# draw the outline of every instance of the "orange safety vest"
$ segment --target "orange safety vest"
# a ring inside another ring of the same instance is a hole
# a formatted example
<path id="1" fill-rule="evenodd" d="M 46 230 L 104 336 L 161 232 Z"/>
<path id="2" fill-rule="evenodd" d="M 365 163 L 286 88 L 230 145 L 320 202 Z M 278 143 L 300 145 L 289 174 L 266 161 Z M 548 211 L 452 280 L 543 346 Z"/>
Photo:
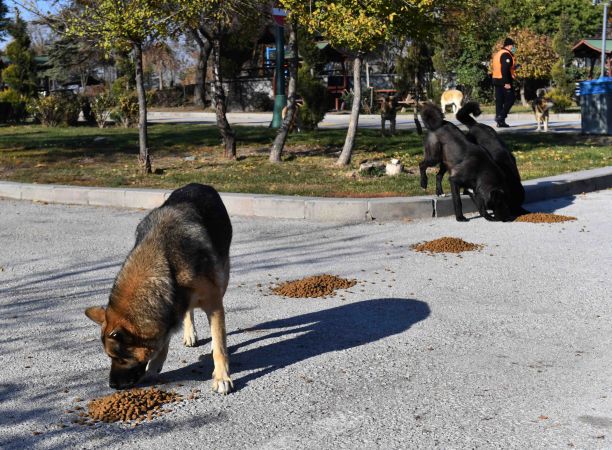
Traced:
<path id="1" fill-rule="evenodd" d="M 512 79 L 516 78 L 514 59 L 513 54 L 508 50 L 503 48 L 497 52 L 493 57 L 492 64 L 492 77 L 495 79 L 503 79 L 501 68 L 501 58 L 503 54 L 507 54 L 511 58 L 512 62 L 511 67 L 511 73 Z"/>

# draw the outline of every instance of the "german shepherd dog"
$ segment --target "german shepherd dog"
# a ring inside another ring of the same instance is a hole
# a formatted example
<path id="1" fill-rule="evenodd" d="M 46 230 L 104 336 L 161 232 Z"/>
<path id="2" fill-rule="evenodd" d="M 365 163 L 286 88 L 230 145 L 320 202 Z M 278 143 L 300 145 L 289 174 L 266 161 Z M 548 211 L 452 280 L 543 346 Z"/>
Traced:
<path id="1" fill-rule="evenodd" d="M 544 132 L 548 132 L 549 112 L 554 104 L 550 99 L 546 98 L 546 89 L 538 89 L 536 92 L 536 98 L 532 102 L 532 109 L 534 113 L 537 126 L 536 131 L 540 131 L 542 126 Z"/>
<path id="2" fill-rule="evenodd" d="M 478 103 L 472 101 L 465 104 L 456 114 L 456 118 L 468 128 L 468 139 L 486 149 L 489 153 L 494 161 L 504 173 L 507 183 L 507 195 L 510 202 L 510 206 L 513 214 L 520 215 L 529 213 L 521 207 L 525 199 L 525 192 L 517 166 L 515 157 L 493 128 L 485 124 L 479 123 L 470 116 L 478 117 L 481 113 L 481 111 Z"/>
<path id="3" fill-rule="evenodd" d="M 468 140 L 461 130 L 453 124 L 444 120 L 444 116 L 440 108 L 431 103 L 425 103 L 421 110 L 421 116 L 426 127 L 430 131 L 425 141 L 424 150 L 424 160 L 419 164 L 421 176 L 421 186 L 426 188 L 427 184 L 426 168 L 439 165 L 450 172 L 450 182 L 454 208 L 457 221 L 467 221 L 463 214 L 460 193 L 460 188 L 473 190 L 473 199 L 481 215 L 488 220 L 507 221 L 512 219 L 507 195 L 506 180 L 502 171 L 495 163 L 487 151 L 482 147 Z M 493 217 L 488 213 L 488 209 L 493 210 Z"/>
<path id="4" fill-rule="evenodd" d="M 398 102 L 396 96 L 392 95 L 380 99 L 381 103 L 380 113 L 381 117 L 381 126 L 383 137 L 386 133 L 385 128 L 385 122 L 388 121 L 390 122 L 390 134 L 394 135 L 396 131 L 396 119 L 398 106 Z"/>
<path id="5" fill-rule="evenodd" d="M 90 307 L 84 313 L 101 327 L 101 339 L 105 352 L 111 359 L 109 386 L 116 389 L 128 388 L 136 384 L 148 373 L 156 374 L 160 372 L 167 355 L 171 334 L 183 323 L 183 344 L 195 347 L 197 338 L 193 318 L 193 309 L 198 306 L 206 312 L 210 325 L 214 366 L 212 390 L 225 395 L 234 387 L 229 372 L 223 299 L 229 280 L 229 250 L 232 237 L 232 225 L 221 198 L 214 188 L 199 184 L 190 184 L 174 191 L 161 206 L 153 210 L 141 221 L 136 230 L 136 242 L 115 279 L 107 307 Z"/>

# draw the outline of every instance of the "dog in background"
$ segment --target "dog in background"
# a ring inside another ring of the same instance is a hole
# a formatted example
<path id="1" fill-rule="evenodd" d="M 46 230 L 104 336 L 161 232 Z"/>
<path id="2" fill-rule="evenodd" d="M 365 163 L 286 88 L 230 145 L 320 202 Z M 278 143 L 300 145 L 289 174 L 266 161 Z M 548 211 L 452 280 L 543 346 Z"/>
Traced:
<path id="1" fill-rule="evenodd" d="M 229 281 L 229 252 L 232 236 L 231 222 L 219 194 L 213 187 L 193 183 L 174 191 L 161 206 L 151 211 L 139 224 L 136 231 L 136 242 L 115 279 L 107 307 L 90 307 L 84 313 L 101 327 L 101 337 L 104 350 L 111 359 L 109 386 L 116 389 L 128 388 L 138 383 L 147 373 L 158 374 L 166 360 L 171 334 L 183 323 L 183 344 L 195 347 L 197 339 L 194 323 L 193 309 L 198 306 L 206 312 L 211 328 L 212 353 L 214 365 L 212 389 L 226 395 L 232 388 L 226 344 L 225 318 L 222 300 Z"/>
<path id="2" fill-rule="evenodd" d="M 424 159 L 419 165 L 421 177 L 421 186 L 427 188 L 426 168 L 439 165 L 450 172 L 450 182 L 454 208 L 457 221 L 467 221 L 463 214 L 460 193 L 460 188 L 473 190 L 472 198 L 482 217 L 488 220 L 507 221 L 512 219 L 506 192 L 506 180 L 502 171 L 495 163 L 488 152 L 482 147 L 468 140 L 461 130 L 453 124 L 445 120 L 443 113 L 437 106 L 431 103 L 426 103 L 422 106 L 421 113 L 422 120 L 429 131 L 424 144 Z M 488 213 L 488 209 L 493 210 L 493 216 Z"/>
<path id="3" fill-rule="evenodd" d="M 463 101 L 463 94 L 461 91 L 454 89 L 450 89 L 443 92 L 441 96 L 441 108 L 444 113 L 447 106 L 450 106 L 454 115 L 457 112 L 461 106 Z"/>
<path id="4" fill-rule="evenodd" d="M 544 133 L 548 131 L 549 116 L 549 112 L 554 105 L 550 99 L 546 97 L 547 89 L 541 88 L 536 91 L 536 98 L 532 102 L 531 106 L 534 113 L 537 126 L 536 131 L 540 131 L 542 126 L 543 126 Z"/>
<path id="5" fill-rule="evenodd" d="M 303 99 L 296 99 L 294 105 L 294 111 L 289 123 L 288 130 L 290 132 L 294 131 L 301 132 L 302 128 L 301 121 L 299 117 L 300 113 L 299 110 L 303 105 Z M 288 106 L 284 106 L 281 112 L 281 117 L 283 121 L 284 121 L 288 113 Z"/>
<path id="6" fill-rule="evenodd" d="M 398 106 L 398 102 L 396 96 L 390 95 L 379 99 L 381 102 L 380 112 L 381 118 L 381 124 L 382 134 L 385 135 L 385 122 L 388 121 L 390 122 L 390 132 L 392 135 L 395 134 L 396 128 L 396 118 Z"/>
<path id="7" fill-rule="evenodd" d="M 481 146 L 488 151 L 494 161 L 503 171 L 507 181 L 507 193 L 513 214 L 518 215 L 526 214 L 528 212 L 521 207 L 525 199 L 525 192 L 517 166 L 515 157 L 494 129 L 486 124 L 478 123 L 471 115 L 478 117 L 481 113 L 479 103 L 471 101 L 466 103 L 456 114 L 456 118 L 468 128 L 468 132 L 467 137 L 473 142 Z"/>

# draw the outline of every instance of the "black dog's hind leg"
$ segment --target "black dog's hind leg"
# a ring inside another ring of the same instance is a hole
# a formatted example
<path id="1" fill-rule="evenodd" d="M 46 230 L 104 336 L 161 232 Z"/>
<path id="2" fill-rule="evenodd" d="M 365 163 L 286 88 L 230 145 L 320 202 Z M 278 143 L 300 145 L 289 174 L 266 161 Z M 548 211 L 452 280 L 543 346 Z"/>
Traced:
<path id="1" fill-rule="evenodd" d="M 436 163 L 426 159 L 419 163 L 420 175 L 420 184 L 423 189 L 427 189 L 428 182 L 426 170 L 427 168 L 436 164 Z"/>
<path id="2" fill-rule="evenodd" d="M 450 181 L 451 191 L 456 218 L 457 221 L 464 222 L 469 221 L 463 214 L 462 210 L 462 206 L 459 187 L 451 176 Z"/>
<path id="3" fill-rule="evenodd" d="M 439 170 L 436 176 L 436 195 L 438 196 L 442 196 L 443 194 L 442 183 L 443 177 L 447 170 L 446 164 L 442 163 L 441 163 L 439 167 Z"/>

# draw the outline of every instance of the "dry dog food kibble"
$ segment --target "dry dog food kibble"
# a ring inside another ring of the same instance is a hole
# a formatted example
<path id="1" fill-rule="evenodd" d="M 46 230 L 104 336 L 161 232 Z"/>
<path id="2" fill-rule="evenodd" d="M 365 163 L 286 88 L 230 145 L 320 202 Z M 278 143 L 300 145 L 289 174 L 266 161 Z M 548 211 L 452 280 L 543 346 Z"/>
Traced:
<path id="1" fill-rule="evenodd" d="M 459 238 L 449 237 L 443 237 L 441 238 L 413 245 L 411 248 L 416 251 L 421 252 L 444 253 L 460 253 L 466 251 L 480 250 L 483 246 L 479 244 L 475 244 L 467 242 Z"/>
<path id="2" fill-rule="evenodd" d="M 133 420 L 140 421 L 146 419 L 150 420 L 162 412 L 161 407 L 165 404 L 181 401 L 182 396 L 174 392 L 163 391 L 152 387 L 148 389 L 137 388 L 129 390 L 120 391 L 113 394 L 90 401 L 88 405 L 88 416 L 92 421 L 111 422 L 128 421 Z"/>
<path id="3" fill-rule="evenodd" d="M 293 281 L 286 282 L 277 286 L 272 289 L 273 293 L 282 296 L 296 298 L 309 298 L 324 297 L 333 294 L 336 289 L 346 289 L 354 286 L 358 282 L 355 280 L 350 280 L 331 275 L 317 275 Z"/>
<path id="4" fill-rule="evenodd" d="M 546 213 L 530 213 L 518 217 L 515 221 L 516 222 L 544 223 L 555 223 L 567 221 L 572 221 L 577 220 L 576 217 L 568 216 Z"/>

